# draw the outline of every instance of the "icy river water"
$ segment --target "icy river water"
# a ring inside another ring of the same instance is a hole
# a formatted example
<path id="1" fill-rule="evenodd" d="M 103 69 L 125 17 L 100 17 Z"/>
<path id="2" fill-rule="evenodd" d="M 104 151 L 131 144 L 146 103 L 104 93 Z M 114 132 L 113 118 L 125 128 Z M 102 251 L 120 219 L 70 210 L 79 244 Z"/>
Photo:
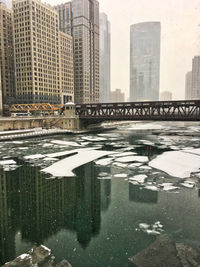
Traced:
<path id="1" fill-rule="evenodd" d="M 49 138 L 33 139 L 0 143 L 0 266 L 37 245 L 43 244 L 52 250 L 57 262 L 66 259 L 75 267 L 97 267 L 136 266 L 128 260 L 151 246 L 159 236 L 167 236 L 175 243 L 183 243 L 194 248 L 200 248 L 200 123 L 168 123 L 164 122 L 146 123 L 137 122 L 119 126 L 116 130 L 93 134 L 66 136 L 56 136 Z"/>

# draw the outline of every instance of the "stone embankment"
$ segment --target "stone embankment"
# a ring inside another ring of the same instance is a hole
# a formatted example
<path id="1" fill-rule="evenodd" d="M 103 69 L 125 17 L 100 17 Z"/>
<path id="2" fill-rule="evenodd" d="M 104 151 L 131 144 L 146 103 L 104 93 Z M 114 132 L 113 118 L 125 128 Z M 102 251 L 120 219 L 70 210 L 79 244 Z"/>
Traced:
<path id="1" fill-rule="evenodd" d="M 147 248 L 137 254 L 129 259 L 135 266 L 140 267 L 148 267 L 152 266 L 157 267 L 194 267 L 200 267 L 200 248 L 194 248 L 187 244 L 183 243 L 176 243 L 172 240 L 166 235 L 161 235 Z"/>
<path id="2" fill-rule="evenodd" d="M 29 251 L 25 254 L 23 254 L 18 257 L 12 261 L 9 262 L 3 265 L 2 267 L 35 267 L 39 266 L 48 267 L 72 267 L 72 266 L 67 260 L 63 259 L 60 263 L 56 263 L 55 264 L 56 260 L 54 256 L 51 252 L 51 250 L 46 247 L 42 245 L 41 246 L 34 248 Z"/>

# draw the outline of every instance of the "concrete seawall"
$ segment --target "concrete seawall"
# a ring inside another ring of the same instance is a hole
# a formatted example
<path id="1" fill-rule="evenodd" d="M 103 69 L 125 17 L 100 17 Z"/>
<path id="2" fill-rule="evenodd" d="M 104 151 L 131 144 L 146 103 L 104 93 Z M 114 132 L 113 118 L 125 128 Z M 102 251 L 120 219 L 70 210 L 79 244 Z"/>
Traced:
<path id="1" fill-rule="evenodd" d="M 80 126 L 79 119 L 77 116 L 65 117 L 67 116 L 57 116 L 39 117 L 34 117 L 30 116 L 32 117 L 0 117 L 0 131 L 21 130 L 37 128 L 43 128 L 47 129 L 58 128 L 66 130 L 71 130 L 71 131 L 75 130 L 80 130 Z"/>

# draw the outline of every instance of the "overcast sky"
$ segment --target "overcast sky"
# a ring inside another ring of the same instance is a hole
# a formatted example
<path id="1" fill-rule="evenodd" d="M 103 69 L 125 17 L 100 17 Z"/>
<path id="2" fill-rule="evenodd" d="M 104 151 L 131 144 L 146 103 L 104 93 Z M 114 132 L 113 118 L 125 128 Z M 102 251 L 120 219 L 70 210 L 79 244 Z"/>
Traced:
<path id="1" fill-rule="evenodd" d="M 127 98 L 129 95 L 129 69 L 130 47 L 130 25 L 133 24 L 146 21 L 161 21 L 161 80 L 160 91 L 164 91 L 167 90 L 172 91 L 174 99 L 184 99 L 185 83 L 185 76 L 186 72 L 191 70 L 193 56 L 200 54 L 200 0 L 99 0 L 101 12 L 105 12 L 108 16 L 111 23 L 111 40 L 112 38 L 111 49 L 112 52 L 111 59 L 112 64 L 111 69 L 111 89 L 121 88 L 126 94 Z M 64 0 L 45 0 L 52 5 L 59 3 L 68 2 Z"/>

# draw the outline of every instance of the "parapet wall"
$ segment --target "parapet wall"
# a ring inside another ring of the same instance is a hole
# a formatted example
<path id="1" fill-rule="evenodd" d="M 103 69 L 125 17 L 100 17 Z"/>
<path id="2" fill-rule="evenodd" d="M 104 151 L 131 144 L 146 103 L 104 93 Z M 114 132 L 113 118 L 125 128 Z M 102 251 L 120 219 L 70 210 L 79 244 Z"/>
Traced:
<path id="1" fill-rule="evenodd" d="M 78 117 L 70 117 L 70 118 L 58 116 L 56 117 L 25 117 L 27 118 L 20 117 L 10 118 L 12 117 L 4 118 L 0 118 L 0 131 L 17 130 L 27 129 L 36 128 L 44 128 L 48 129 L 55 128 L 59 128 L 69 130 L 80 130 L 79 119 Z"/>

